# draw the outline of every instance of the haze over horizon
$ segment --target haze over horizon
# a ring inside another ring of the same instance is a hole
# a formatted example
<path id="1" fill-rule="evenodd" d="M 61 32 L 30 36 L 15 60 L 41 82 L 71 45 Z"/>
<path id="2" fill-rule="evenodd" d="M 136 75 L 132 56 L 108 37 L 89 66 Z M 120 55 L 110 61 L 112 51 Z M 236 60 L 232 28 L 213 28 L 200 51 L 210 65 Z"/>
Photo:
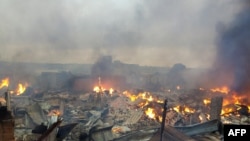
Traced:
<path id="1" fill-rule="evenodd" d="M 40 62 L 63 63 L 93 63 L 102 55 L 112 55 L 114 60 L 119 60 L 126 63 L 154 66 L 171 66 L 177 63 L 182 63 L 190 67 L 208 67 L 212 65 L 216 52 L 216 40 L 218 35 L 217 26 L 221 25 L 227 26 L 234 19 L 244 6 L 243 0 L 236 1 L 232 0 L 198 0 L 181 1 L 161 0 L 154 1 L 146 0 L 107 0 L 103 2 L 95 0 L 87 0 L 83 1 L 77 0 L 56 0 L 52 1 L 46 0 L 41 1 L 37 0 L 27 0 L 23 1 L 17 0 L 0 0 L 0 15 L 1 19 L 0 26 L 0 60 L 5 61 Z"/>

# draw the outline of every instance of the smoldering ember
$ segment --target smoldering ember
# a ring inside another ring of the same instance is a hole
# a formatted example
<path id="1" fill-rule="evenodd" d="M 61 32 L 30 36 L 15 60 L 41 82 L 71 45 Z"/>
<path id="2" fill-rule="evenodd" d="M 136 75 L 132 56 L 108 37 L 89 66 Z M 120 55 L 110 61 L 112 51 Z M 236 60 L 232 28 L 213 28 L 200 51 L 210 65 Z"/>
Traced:
<path id="1" fill-rule="evenodd" d="M 128 141 L 145 140 L 152 141 L 165 140 L 174 141 L 199 140 L 203 141 L 214 140 L 223 140 L 223 126 L 228 123 L 240 125 L 250 125 L 250 104 L 247 95 L 239 94 L 235 91 L 231 90 L 229 86 L 213 84 L 201 85 L 207 71 L 201 70 L 191 69 L 182 64 L 176 64 L 170 68 L 164 67 L 157 67 L 141 66 L 134 64 L 126 64 L 119 61 L 114 61 L 111 56 L 103 56 L 96 63 L 88 65 L 66 64 L 38 64 L 1 62 L 1 66 L 9 71 L 5 71 L 1 75 L 0 87 L 1 95 L 1 141 L 56 141 L 54 140 L 63 141 L 108 141 L 112 140 L 117 141 Z M 25 73 L 12 72 L 13 68 L 20 68 L 19 71 L 23 69 L 30 70 Z M 194 83 L 194 78 L 186 77 L 199 72 L 199 76 Z"/>

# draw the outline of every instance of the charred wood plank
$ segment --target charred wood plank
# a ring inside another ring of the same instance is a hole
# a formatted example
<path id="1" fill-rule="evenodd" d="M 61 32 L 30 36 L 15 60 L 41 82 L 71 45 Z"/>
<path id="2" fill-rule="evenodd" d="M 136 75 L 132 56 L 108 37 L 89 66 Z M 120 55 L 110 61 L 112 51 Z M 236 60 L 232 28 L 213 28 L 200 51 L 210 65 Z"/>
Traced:
<path id="1" fill-rule="evenodd" d="M 212 120 L 216 119 L 220 120 L 222 107 L 223 97 L 219 96 L 218 97 L 214 97 L 211 99 L 210 110 L 210 119 Z"/>

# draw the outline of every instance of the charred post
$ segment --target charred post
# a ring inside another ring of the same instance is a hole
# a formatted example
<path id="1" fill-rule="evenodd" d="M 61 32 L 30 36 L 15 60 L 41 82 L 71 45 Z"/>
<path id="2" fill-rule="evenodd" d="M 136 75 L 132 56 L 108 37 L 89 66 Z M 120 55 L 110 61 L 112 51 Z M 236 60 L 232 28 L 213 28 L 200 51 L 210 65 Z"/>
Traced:
<path id="1" fill-rule="evenodd" d="M 5 94 L 6 104 L 8 112 L 9 111 L 11 111 L 10 100 L 10 96 L 8 91 L 6 91 Z"/>
<path id="2" fill-rule="evenodd" d="M 162 141 L 163 134 L 164 130 L 166 117 L 167 105 L 167 99 L 165 99 L 164 104 L 164 109 L 162 117 L 161 130 L 160 141 Z"/>
<path id="3" fill-rule="evenodd" d="M 214 97 L 211 99 L 210 110 L 210 120 L 212 120 L 216 119 L 220 120 L 221 116 L 220 118 L 222 107 L 223 101 L 223 97 L 219 96 L 218 97 Z"/>

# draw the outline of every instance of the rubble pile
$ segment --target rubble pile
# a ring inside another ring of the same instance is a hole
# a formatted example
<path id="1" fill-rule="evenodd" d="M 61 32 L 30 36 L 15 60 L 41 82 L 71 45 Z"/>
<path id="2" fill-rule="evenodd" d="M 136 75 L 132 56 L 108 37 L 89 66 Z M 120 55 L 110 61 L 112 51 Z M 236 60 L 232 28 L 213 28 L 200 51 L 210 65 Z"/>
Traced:
<path id="1" fill-rule="evenodd" d="M 99 141 L 118 140 L 116 141 L 135 140 L 153 140 L 164 124 L 166 135 L 174 130 L 174 137 L 181 133 L 198 140 L 221 140 L 223 137 L 220 132 L 218 127 L 219 123 L 225 124 L 229 123 L 250 125 L 249 105 L 245 103 L 241 103 L 242 98 L 237 97 L 232 93 L 231 97 L 227 90 L 213 89 L 209 90 L 201 89 L 179 89 L 163 92 L 149 92 L 139 89 L 134 89 L 121 92 L 113 89 L 106 90 L 100 86 L 94 88 L 93 92 L 84 93 L 80 94 L 65 90 L 38 92 L 30 91 L 22 94 L 14 95 L 9 91 L 11 100 L 10 105 L 15 118 L 15 135 L 16 141 L 29 141 L 36 140 L 43 137 L 52 138 L 57 138 L 57 140 L 70 141 L 85 141 L 90 140 Z M 164 105 L 164 100 L 167 100 L 167 110 L 163 117 Z M 3 105 L 7 103 L 3 99 L 0 99 Z"/>
<path id="2" fill-rule="evenodd" d="M 23 140 L 24 136 L 31 133 L 29 129 L 33 129 L 37 126 L 41 124 L 48 125 L 53 114 L 63 119 L 62 126 L 67 125 L 73 123 L 77 123 L 77 124 L 68 135 L 65 139 L 70 141 L 75 140 L 79 140 L 82 134 L 86 134 L 88 137 L 95 138 L 99 135 L 91 136 L 93 130 L 97 130 L 106 129 L 110 132 L 109 138 L 115 139 L 120 137 L 124 134 L 135 131 L 141 130 L 146 128 L 159 128 L 159 122 L 156 121 L 147 117 L 143 111 L 136 106 L 132 104 L 126 96 L 122 96 L 117 93 L 112 95 L 108 93 L 95 93 L 95 92 L 83 94 L 71 94 L 66 91 L 65 92 L 50 94 L 45 93 L 41 96 L 37 95 L 34 95 L 30 97 L 26 96 L 19 97 L 13 96 L 12 99 L 12 104 L 15 110 L 16 118 L 16 136 L 19 140 Z M 26 133 L 22 133 L 22 131 Z"/>

